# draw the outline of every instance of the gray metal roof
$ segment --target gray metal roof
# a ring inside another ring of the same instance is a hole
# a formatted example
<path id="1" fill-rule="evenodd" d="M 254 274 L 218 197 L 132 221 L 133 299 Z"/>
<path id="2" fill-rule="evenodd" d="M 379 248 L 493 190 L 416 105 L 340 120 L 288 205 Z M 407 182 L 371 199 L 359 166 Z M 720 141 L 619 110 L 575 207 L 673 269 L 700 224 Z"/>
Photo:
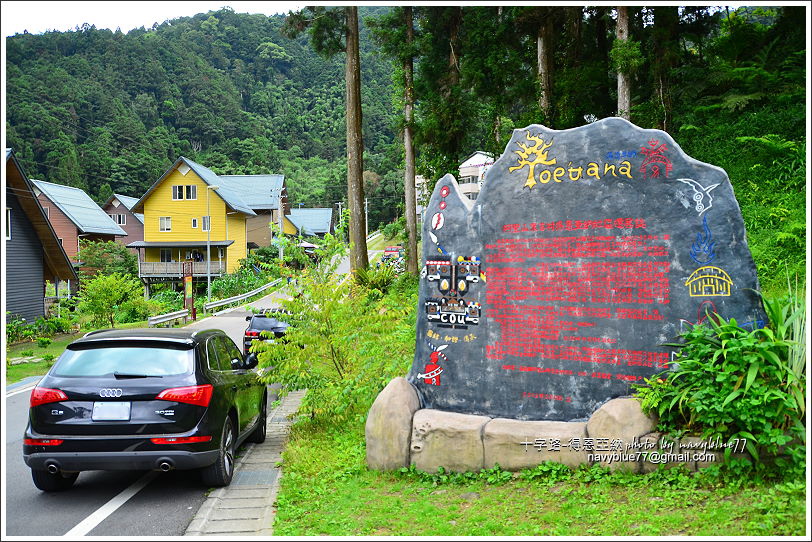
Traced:
<path id="1" fill-rule="evenodd" d="M 304 235 L 319 235 L 329 232 L 332 220 L 332 208 L 292 208 L 288 218 Z"/>
<path id="2" fill-rule="evenodd" d="M 118 194 L 114 194 L 114 197 L 120 201 L 128 210 L 131 210 L 134 205 L 138 202 L 138 198 Z M 144 222 L 144 215 L 141 213 L 133 213 L 136 218 L 143 224 Z"/>
<path id="3" fill-rule="evenodd" d="M 269 174 L 265 175 L 219 175 L 219 180 L 221 187 L 225 184 L 240 195 L 243 201 L 252 209 L 270 210 L 279 208 L 280 195 L 284 187 L 284 175 L 278 174 Z"/>
<path id="4" fill-rule="evenodd" d="M 124 236 L 128 234 L 114 222 L 82 189 L 31 179 L 32 183 L 52 201 L 76 226 L 82 233 L 94 233 Z"/>
<path id="5" fill-rule="evenodd" d="M 239 186 L 233 184 L 219 176 L 207 168 L 182 156 L 180 160 L 185 161 L 188 166 L 206 183 L 211 186 L 221 186 L 215 192 L 233 209 L 255 217 L 256 214 L 247 203 L 243 200 L 242 195 L 248 194 L 241 194 Z"/>

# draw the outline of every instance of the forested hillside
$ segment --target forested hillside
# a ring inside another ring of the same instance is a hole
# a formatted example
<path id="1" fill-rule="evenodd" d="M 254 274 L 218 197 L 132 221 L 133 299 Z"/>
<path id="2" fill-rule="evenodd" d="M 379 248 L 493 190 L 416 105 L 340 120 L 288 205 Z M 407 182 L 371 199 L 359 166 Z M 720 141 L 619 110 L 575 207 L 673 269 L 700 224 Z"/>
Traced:
<path id="1" fill-rule="evenodd" d="M 41 35 L 18 35 L 7 40 L 7 144 L 15 150 L 31 177 L 84 188 L 99 202 L 114 192 L 139 197 L 182 154 L 222 174 L 285 173 L 292 203 L 326 207 L 346 197 L 343 58 L 324 59 L 316 54 L 305 39 L 288 39 L 279 32 L 285 17 L 241 14 L 225 9 L 173 20 L 149 29 L 138 29 L 125 33 L 84 26 L 73 32 L 51 32 Z M 363 93 L 365 144 L 368 154 L 368 176 L 374 185 L 390 171 L 397 160 L 391 93 L 391 64 L 379 55 L 362 27 Z M 374 187 L 369 191 L 371 224 L 392 219 L 402 193 L 400 176 L 392 180 L 396 190 L 384 201 Z M 362 14 L 373 17 L 381 8 L 366 8 Z M 387 217 L 375 211 L 392 208 Z"/>
<path id="2" fill-rule="evenodd" d="M 616 40 L 616 10 L 610 7 L 480 6 L 421 6 L 413 8 L 414 43 L 408 46 L 403 8 L 360 8 L 365 182 L 372 228 L 401 214 L 404 164 L 400 132 L 403 126 L 404 61 L 414 60 L 414 131 L 417 172 L 435 181 L 476 149 L 501 154 L 512 130 L 537 122 L 560 130 L 618 114 L 618 73 L 627 74 L 631 96 L 630 119 L 641 127 L 666 129 L 689 155 L 727 170 L 742 208 L 759 276 L 768 289 L 786 284 L 786 271 L 802 276 L 805 268 L 806 80 L 805 54 L 808 14 L 803 6 L 738 8 L 656 6 L 629 8 L 629 40 Z M 316 54 L 306 35 L 293 39 L 283 35 L 284 16 L 241 15 L 225 8 L 126 33 L 83 27 L 75 31 L 15 36 L 7 40 L 7 144 L 14 148 L 31 177 L 83 187 L 100 202 L 113 191 L 138 197 L 181 154 L 222 173 L 281 173 L 286 176 L 292 203 L 323 207 L 346 198 L 343 53 L 327 59 Z"/>

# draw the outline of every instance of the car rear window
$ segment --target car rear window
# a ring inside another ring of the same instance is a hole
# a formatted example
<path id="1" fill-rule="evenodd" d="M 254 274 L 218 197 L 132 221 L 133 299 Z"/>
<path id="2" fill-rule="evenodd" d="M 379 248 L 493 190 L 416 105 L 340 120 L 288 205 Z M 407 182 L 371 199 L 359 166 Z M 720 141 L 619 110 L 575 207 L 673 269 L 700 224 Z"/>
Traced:
<path id="1" fill-rule="evenodd" d="M 274 317 L 254 317 L 250 324 L 250 328 L 254 329 L 269 330 L 276 328 L 282 327 L 286 327 L 286 325 L 278 320 Z"/>
<path id="2" fill-rule="evenodd" d="M 149 346 L 104 346 L 94 348 L 66 349 L 50 373 L 55 376 L 74 377 L 92 377 L 119 374 L 124 375 L 153 376 L 158 377 L 188 374 L 194 370 L 194 349 L 160 348 Z"/>

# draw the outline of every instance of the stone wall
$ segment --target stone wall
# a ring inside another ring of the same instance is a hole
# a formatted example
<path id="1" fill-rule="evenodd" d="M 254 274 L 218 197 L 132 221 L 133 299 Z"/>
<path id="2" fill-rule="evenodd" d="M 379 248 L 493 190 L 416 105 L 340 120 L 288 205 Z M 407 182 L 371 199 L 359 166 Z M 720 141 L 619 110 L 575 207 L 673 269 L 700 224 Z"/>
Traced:
<path id="1" fill-rule="evenodd" d="M 638 400 L 628 397 L 611 399 L 599 407 L 586 422 L 533 421 L 499 418 L 420 408 L 416 389 L 401 376 L 392 380 L 379 395 L 370 410 L 366 425 L 367 463 L 370 469 L 389 471 L 413 465 L 420 470 L 433 473 L 440 467 L 451 472 L 475 472 L 498 465 L 502 470 L 515 471 L 534 467 L 546 461 L 555 461 L 573 468 L 596 463 L 614 470 L 624 470 L 635 473 L 647 473 L 656 470 L 661 463 L 670 468 L 681 465 L 692 472 L 723 460 L 724 448 L 719 446 L 710 449 L 696 436 L 671 441 L 656 431 L 656 418 L 643 414 Z M 741 450 L 732 450 L 737 456 L 744 457 Z"/>

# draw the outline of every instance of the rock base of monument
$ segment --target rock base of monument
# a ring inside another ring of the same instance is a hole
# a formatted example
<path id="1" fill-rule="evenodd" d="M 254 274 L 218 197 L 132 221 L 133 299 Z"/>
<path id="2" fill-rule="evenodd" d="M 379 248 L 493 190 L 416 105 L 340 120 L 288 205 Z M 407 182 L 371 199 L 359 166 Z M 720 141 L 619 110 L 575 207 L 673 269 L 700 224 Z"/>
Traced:
<path id="1" fill-rule="evenodd" d="M 710 448 L 697 437 L 684 437 L 679 440 L 670 440 L 655 431 L 656 419 L 643 413 L 639 401 L 630 397 L 611 399 L 596 410 L 586 422 L 526 421 L 419 408 L 420 403 L 415 389 L 405 378 L 399 377 L 392 380 L 379 395 L 370 410 L 366 425 L 367 463 L 370 469 L 388 471 L 412 465 L 419 470 L 432 473 L 440 467 L 449 472 L 473 472 L 498 466 L 504 471 L 520 471 L 551 460 L 572 467 L 596 464 L 612 469 L 640 473 L 652 472 L 662 464 L 669 468 L 682 466 L 691 472 L 724 461 L 724 448 Z"/>

